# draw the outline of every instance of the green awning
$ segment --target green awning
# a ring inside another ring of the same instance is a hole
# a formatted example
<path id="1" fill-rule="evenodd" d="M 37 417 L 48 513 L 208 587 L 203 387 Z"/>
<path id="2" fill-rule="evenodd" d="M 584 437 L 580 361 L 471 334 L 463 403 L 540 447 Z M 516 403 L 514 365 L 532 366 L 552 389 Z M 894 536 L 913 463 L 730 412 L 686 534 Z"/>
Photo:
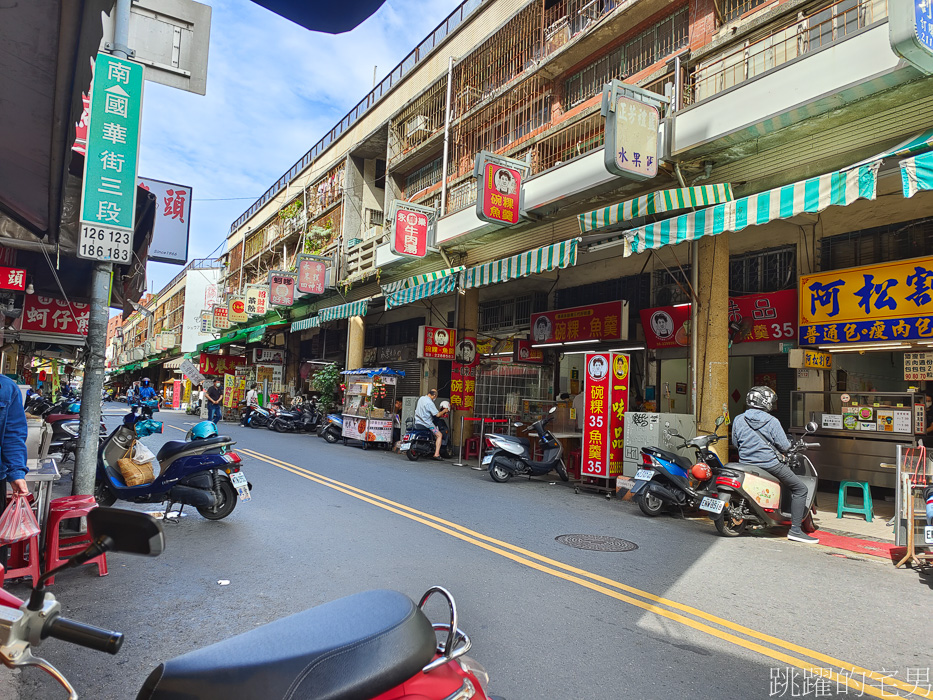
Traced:
<path id="1" fill-rule="evenodd" d="M 311 317 L 293 322 L 291 325 L 291 332 L 297 332 L 320 327 L 320 318 L 316 315 Z"/>
<path id="2" fill-rule="evenodd" d="M 503 259 L 470 268 L 465 273 L 465 288 L 469 289 L 504 282 L 533 274 L 569 267 L 576 264 L 579 237 L 570 240 L 543 247 Z"/>
<path id="3" fill-rule="evenodd" d="M 451 293 L 456 290 L 458 276 L 450 275 L 436 280 L 429 281 L 414 287 L 399 290 L 386 296 L 386 306 L 387 310 L 429 297 Z"/>
<path id="4" fill-rule="evenodd" d="M 733 200 L 731 185 L 724 183 L 659 191 L 579 215 L 579 222 L 582 233 L 587 233 L 647 215 L 687 208 L 705 206 Z"/>
<path id="5" fill-rule="evenodd" d="M 404 289 L 409 289 L 456 275 L 465 269 L 465 266 L 457 266 L 452 268 L 416 275 L 411 277 L 381 285 L 384 294 L 388 295 Z"/>
<path id="6" fill-rule="evenodd" d="M 595 243 L 587 249 L 591 251 L 623 244 L 623 255 L 627 256 L 727 231 L 738 232 L 750 226 L 765 224 L 775 220 L 787 219 L 802 213 L 817 213 L 831 206 L 845 206 L 861 198 L 872 200 L 876 198 L 877 167 L 877 163 L 842 171 L 837 171 L 702 209 L 629 230 L 610 240 Z"/>
<path id="7" fill-rule="evenodd" d="M 259 342 L 263 340 L 266 330 L 272 326 L 279 326 L 284 325 L 280 322 L 272 322 L 261 325 L 247 328 L 238 329 L 218 339 L 207 341 L 197 346 L 198 352 L 212 352 L 228 344 L 237 342 L 244 343 L 250 343 Z"/>
<path id="8" fill-rule="evenodd" d="M 365 316 L 368 311 L 368 299 L 361 300 L 319 310 L 317 318 L 322 322 L 331 321 L 358 316 Z"/>
<path id="9" fill-rule="evenodd" d="M 926 191 L 933 190 L 933 153 L 927 153 L 922 155 L 902 160 L 900 164 L 904 198 L 910 198 L 919 191 Z"/>

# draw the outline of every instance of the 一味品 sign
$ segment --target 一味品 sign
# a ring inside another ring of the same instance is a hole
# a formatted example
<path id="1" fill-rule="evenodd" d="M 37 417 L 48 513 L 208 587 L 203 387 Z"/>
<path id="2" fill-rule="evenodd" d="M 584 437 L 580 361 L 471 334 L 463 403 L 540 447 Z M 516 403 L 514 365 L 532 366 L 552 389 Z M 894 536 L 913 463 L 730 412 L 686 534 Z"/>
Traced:
<path id="1" fill-rule="evenodd" d="M 624 413 L 628 410 L 629 392 L 630 358 L 626 353 L 586 353 L 585 358 L 584 407 L 581 476 L 604 478 L 622 474 L 624 438 Z"/>
<path id="2" fill-rule="evenodd" d="M 799 284 L 799 345 L 823 345 L 888 341 L 933 340 L 933 256 L 801 276 Z"/>

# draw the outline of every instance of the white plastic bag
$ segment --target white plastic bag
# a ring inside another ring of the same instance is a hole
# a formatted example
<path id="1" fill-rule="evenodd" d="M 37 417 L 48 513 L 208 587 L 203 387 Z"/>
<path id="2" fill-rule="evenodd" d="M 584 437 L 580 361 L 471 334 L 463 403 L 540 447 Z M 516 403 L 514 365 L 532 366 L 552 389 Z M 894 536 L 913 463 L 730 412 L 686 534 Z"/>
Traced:
<path id="1" fill-rule="evenodd" d="M 135 463 L 140 465 L 150 463 L 156 463 L 156 457 L 149 448 L 140 442 L 138 440 L 135 444 L 132 458 Z"/>

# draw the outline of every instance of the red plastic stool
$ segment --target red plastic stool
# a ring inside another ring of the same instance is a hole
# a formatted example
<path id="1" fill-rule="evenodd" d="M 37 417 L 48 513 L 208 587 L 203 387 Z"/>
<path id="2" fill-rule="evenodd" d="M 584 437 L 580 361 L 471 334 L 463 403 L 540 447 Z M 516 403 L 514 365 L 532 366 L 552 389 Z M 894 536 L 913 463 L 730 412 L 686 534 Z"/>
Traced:
<path id="1" fill-rule="evenodd" d="M 48 519 L 45 559 L 45 570 L 48 571 L 64 563 L 68 557 L 83 551 L 94 540 L 90 530 L 85 534 L 66 537 L 61 537 L 60 528 L 62 521 L 86 516 L 98 505 L 92 495 L 62 497 L 51 501 Z M 107 575 L 106 553 L 87 562 L 87 564 L 97 564 L 100 577 Z M 48 585 L 54 584 L 54 577 L 48 580 Z"/>
<path id="2" fill-rule="evenodd" d="M 0 566 L 0 586 L 6 578 L 30 577 L 34 585 L 40 576 L 40 567 L 41 555 L 39 547 L 39 534 L 11 544 L 7 567 L 4 572 L 4 566 Z"/>
<path id="3" fill-rule="evenodd" d="M 464 455 L 463 459 L 467 460 L 479 457 L 480 444 L 480 440 L 479 436 L 472 436 L 467 438 L 464 445 Z"/>
<path id="4" fill-rule="evenodd" d="M 568 466 L 568 471 L 572 473 L 573 476 L 579 477 L 580 473 L 581 457 L 582 451 L 578 449 L 569 451 L 570 463 Z"/>

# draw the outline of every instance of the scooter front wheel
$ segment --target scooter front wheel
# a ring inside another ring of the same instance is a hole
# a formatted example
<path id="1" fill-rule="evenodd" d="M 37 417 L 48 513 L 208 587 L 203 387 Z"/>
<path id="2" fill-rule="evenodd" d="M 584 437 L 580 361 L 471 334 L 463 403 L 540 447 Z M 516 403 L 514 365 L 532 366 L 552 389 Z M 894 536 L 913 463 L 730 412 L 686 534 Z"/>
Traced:
<path id="1" fill-rule="evenodd" d="M 724 512 L 714 518 L 714 523 L 719 534 L 725 537 L 736 537 L 742 535 L 745 531 L 747 523 L 746 518 L 737 519 L 733 517 L 729 511 L 728 505 Z"/>
<path id="2" fill-rule="evenodd" d="M 643 513 L 650 517 L 658 516 L 663 510 L 664 504 L 661 499 L 647 491 L 639 493 L 635 496 L 636 502 Z"/>
<path id="3" fill-rule="evenodd" d="M 565 466 L 562 461 L 558 461 L 557 465 L 555 466 L 555 470 L 563 482 L 569 482 L 569 476 Z"/>
<path id="4" fill-rule="evenodd" d="M 110 507 L 116 502 L 117 496 L 107 485 L 100 481 L 95 484 L 95 489 L 94 494 L 97 504 L 102 507 Z"/>
<path id="5" fill-rule="evenodd" d="M 335 444 L 338 440 L 338 436 L 334 432 L 329 430 L 325 430 L 323 434 L 324 440 L 330 444 Z"/>

